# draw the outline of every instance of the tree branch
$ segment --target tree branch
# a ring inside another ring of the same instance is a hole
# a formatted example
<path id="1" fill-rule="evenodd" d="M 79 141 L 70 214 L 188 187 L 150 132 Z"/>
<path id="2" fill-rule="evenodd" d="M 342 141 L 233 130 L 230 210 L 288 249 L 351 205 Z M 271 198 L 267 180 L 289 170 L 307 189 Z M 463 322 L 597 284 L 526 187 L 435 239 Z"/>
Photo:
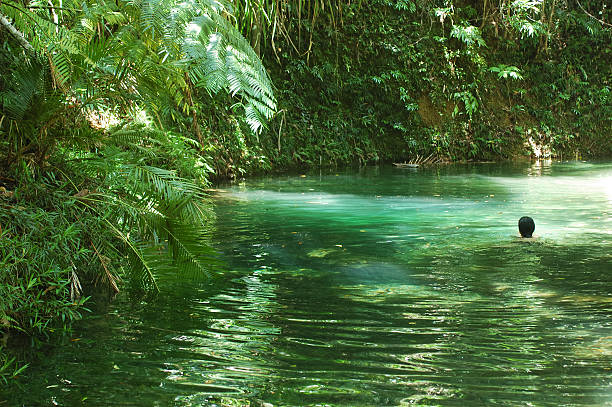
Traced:
<path id="1" fill-rule="evenodd" d="M 8 20 L 3 14 L 0 14 L 0 25 L 4 28 L 18 41 L 20 45 L 28 51 L 34 53 L 35 51 L 33 47 L 27 40 L 22 33 L 15 28 Z"/>
<path id="2" fill-rule="evenodd" d="M 612 24 L 605 22 L 605 21 L 598 18 L 587 11 L 586 11 L 582 5 L 579 0 L 576 0 L 577 3 L 581 10 L 585 13 L 590 17 L 594 19 L 600 23 L 605 26 L 612 27 Z"/>
<path id="3" fill-rule="evenodd" d="M 35 6 L 29 5 L 27 8 L 31 10 L 34 9 L 49 9 L 62 10 L 79 12 L 83 12 L 83 10 L 82 9 L 72 8 L 61 7 L 49 6 L 39 5 Z"/>

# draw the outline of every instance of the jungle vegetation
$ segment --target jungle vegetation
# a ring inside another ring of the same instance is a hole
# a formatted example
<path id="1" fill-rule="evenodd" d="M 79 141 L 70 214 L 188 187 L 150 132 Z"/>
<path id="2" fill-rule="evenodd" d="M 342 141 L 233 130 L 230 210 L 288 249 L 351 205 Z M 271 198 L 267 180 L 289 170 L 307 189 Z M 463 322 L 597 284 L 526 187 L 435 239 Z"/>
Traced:
<path id="1" fill-rule="evenodd" d="M 257 55 L 227 17 L 229 10 L 215 1 L 177 3 L 163 0 L 150 2 L 86 2 L 38 3 L 3 2 L 1 6 L 2 64 L 1 98 L 2 122 L 0 143 L 2 195 L 0 203 L 0 299 L 0 325 L 4 331 L 17 331 L 29 335 L 45 335 L 54 330 L 68 330 L 71 321 L 80 316 L 92 286 L 117 292 L 124 276 L 136 290 L 158 291 L 156 274 L 165 269 L 210 276 L 215 255 L 205 242 L 211 216 L 204 190 L 212 170 L 211 157 L 214 146 L 203 113 L 215 108 L 230 118 L 241 117 L 234 133 L 256 134 L 276 110 L 271 82 Z"/>
<path id="2" fill-rule="evenodd" d="M 267 156 L 284 166 L 305 162 L 309 164 L 408 160 L 431 153 L 449 160 L 498 160 L 520 156 L 593 157 L 610 155 L 612 63 L 611 12 L 604 0 L 471 0 L 459 1 L 405 0 L 329 1 L 268 1 L 259 15 L 249 7 L 242 8 L 236 13 L 246 24 L 240 28 L 260 52 L 277 88 L 278 112 L 264 145 Z M 258 21 L 272 21 L 268 28 L 260 31 Z"/>
<path id="3" fill-rule="evenodd" d="M 125 287 L 149 293 L 159 290 L 157 275 L 165 270 L 215 278 L 215 251 L 205 242 L 214 220 L 206 200 L 206 187 L 216 179 L 298 167 L 397 161 L 432 155 L 443 160 L 497 160 L 520 156 L 593 157 L 610 155 L 612 124 L 612 12 L 603 0 L 191 0 L 1 0 L 0 15 L 0 330 L 38 337 L 69 330 L 70 322 L 86 311 L 88 295 L 97 290 L 116 292 Z M 7 356 L 1 375 L 5 377 L 20 371 Z"/>

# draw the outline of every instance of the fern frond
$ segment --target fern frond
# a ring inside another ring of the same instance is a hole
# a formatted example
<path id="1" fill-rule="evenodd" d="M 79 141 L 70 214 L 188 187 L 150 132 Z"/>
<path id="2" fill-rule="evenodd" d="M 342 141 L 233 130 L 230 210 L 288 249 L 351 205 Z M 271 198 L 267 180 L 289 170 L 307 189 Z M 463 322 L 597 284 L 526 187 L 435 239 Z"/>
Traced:
<path id="1" fill-rule="evenodd" d="M 10 80 L 7 80 L 6 89 L 0 91 L 0 105 L 4 113 L 11 119 L 19 120 L 23 119 L 27 111 L 32 105 L 42 86 L 41 82 L 43 76 L 42 67 L 38 64 L 34 62 L 23 64 L 21 69 L 10 72 Z"/>
<path id="2" fill-rule="evenodd" d="M 162 254 L 163 250 L 163 246 L 153 246 L 147 242 L 133 242 L 124 240 L 130 249 L 128 257 L 130 269 L 132 276 L 132 281 L 142 288 L 146 291 L 160 291 L 155 276 L 155 272 L 159 272 L 169 268 L 168 262 Z"/>
<path id="3" fill-rule="evenodd" d="M 226 89 L 233 95 L 240 95 L 251 110 L 257 110 L 259 114 L 249 113 L 250 117 L 248 121 L 253 131 L 257 132 L 273 114 L 276 108 L 276 102 L 273 94 L 271 82 L 261 62 L 246 39 L 224 18 L 216 13 L 210 12 L 193 19 L 189 24 L 183 48 L 187 58 L 190 76 L 197 87 L 203 87 L 214 94 L 222 89 Z"/>
<path id="4" fill-rule="evenodd" d="M 164 169 L 156 167 L 131 164 L 125 164 L 123 168 L 124 173 L 128 179 L 135 180 L 134 187 L 140 190 L 152 187 L 156 193 L 160 195 L 160 200 L 171 200 L 179 196 L 189 195 L 198 198 L 204 198 L 204 191 L 199 187 L 190 181 L 182 179 L 176 175 L 174 171 Z"/>
<path id="5" fill-rule="evenodd" d="M 168 223 L 167 231 L 168 233 L 168 246 L 172 251 L 176 266 L 182 272 L 186 272 L 196 277 L 212 278 L 212 267 L 220 264 L 218 254 L 212 247 L 205 244 L 205 236 L 201 228 L 194 227 L 194 224 L 173 221 Z"/>

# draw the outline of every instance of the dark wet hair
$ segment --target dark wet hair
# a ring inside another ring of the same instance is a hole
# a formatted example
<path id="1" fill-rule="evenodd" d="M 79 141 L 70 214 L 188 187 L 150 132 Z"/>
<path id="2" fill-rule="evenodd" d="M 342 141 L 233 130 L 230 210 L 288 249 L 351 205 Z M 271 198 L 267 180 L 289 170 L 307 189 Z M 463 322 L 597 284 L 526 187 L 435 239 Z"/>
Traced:
<path id="1" fill-rule="evenodd" d="M 524 216 L 519 219 L 518 223 L 519 231 L 522 237 L 530 238 L 532 235 L 535 229 L 535 225 L 534 221 L 531 217 L 525 216 Z"/>

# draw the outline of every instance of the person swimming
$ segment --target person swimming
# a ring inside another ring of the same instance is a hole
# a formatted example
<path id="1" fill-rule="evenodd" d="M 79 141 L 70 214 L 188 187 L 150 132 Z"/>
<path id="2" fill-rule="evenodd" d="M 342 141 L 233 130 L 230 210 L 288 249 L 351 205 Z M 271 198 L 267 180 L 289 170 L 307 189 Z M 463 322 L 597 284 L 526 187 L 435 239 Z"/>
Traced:
<path id="1" fill-rule="evenodd" d="M 519 219 L 518 224 L 519 231 L 520 233 L 522 238 L 531 238 L 533 237 L 533 233 L 535 229 L 535 224 L 534 220 L 530 217 L 526 216 L 524 216 Z"/>

